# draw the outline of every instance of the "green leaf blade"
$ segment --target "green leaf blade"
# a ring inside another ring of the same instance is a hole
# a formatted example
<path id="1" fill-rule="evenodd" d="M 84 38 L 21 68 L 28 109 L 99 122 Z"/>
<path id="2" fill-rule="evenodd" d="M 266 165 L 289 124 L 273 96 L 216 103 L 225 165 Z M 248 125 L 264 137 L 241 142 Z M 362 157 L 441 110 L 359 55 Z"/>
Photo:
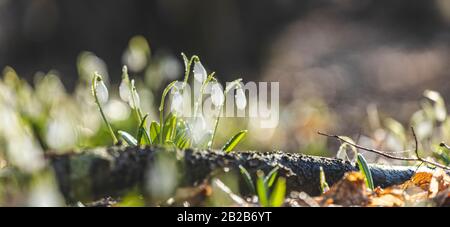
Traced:
<path id="1" fill-rule="evenodd" d="M 155 121 L 152 121 L 150 125 L 150 137 L 152 144 L 159 144 L 159 141 L 160 127 L 159 123 Z"/>
<path id="2" fill-rule="evenodd" d="M 251 191 L 251 192 L 255 194 L 256 192 L 255 185 L 254 187 L 253 181 L 251 176 L 247 170 L 246 168 L 241 165 L 239 165 L 240 172 L 242 176 L 243 176 L 246 183 L 248 187 Z"/>
<path id="3" fill-rule="evenodd" d="M 138 128 L 137 139 L 139 145 L 152 145 L 150 137 L 146 129 L 147 121 L 148 114 L 146 114 L 143 119 L 142 119 L 140 124 Z"/>
<path id="4" fill-rule="evenodd" d="M 283 205 L 285 199 L 286 189 L 286 179 L 282 177 L 278 178 L 277 182 L 270 197 L 270 206 L 273 207 L 279 207 Z"/>
<path id="5" fill-rule="evenodd" d="M 233 150 L 246 135 L 248 131 L 246 130 L 242 130 L 235 135 L 222 147 L 222 151 L 229 152 Z"/>
<path id="6" fill-rule="evenodd" d="M 272 187 L 273 183 L 274 183 L 276 178 L 278 174 L 278 171 L 279 167 L 277 166 L 271 170 L 265 178 L 265 180 L 264 178 L 266 184 L 269 188 Z"/>
<path id="7" fill-rule="evenodd" d="M 259 170 L 257 173 L 257 177 L 258 177 L 256 184 L 256 189 L 259 200 L 261 206 L 265 207 L 269 207 L 268 190 L 267 186 L 264 182 L 264 174 L 263 172 Z"/>
<path id="8" fill-rule="evenodd" d="M 138 144 L 137 140 L 131 135 L 128 133 L 124 131 L 119 130 L 118 132 L 120 136 L 124 139 L 127 144 L 131 146 L 137 146 Z"/>
<path id="9" fill-rule="evenodd" d="M 366 186 L 372 190 L 374 189 L 374 185 L 372 176 L 370 170 L 370 169 L 364 157 L 359 153 L 357 155 L 357 160 L 360 171 L 361 171 L 365 178 Z"/>

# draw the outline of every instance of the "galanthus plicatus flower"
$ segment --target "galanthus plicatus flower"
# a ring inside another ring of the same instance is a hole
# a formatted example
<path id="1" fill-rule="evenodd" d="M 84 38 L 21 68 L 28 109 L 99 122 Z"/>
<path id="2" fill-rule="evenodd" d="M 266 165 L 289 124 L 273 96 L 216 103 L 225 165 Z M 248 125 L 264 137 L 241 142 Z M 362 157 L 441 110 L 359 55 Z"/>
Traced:
<path id="1" fill-rule="evenodd" d="M 182 94 L 178 91 L 174 92 L 173 93 L 171 107 L 171 111 L 175 113 L 180 113 L 182 112 L 183 102 L 183 98 Z"/>
<path id="2" fill-rule="evenodd" d="M 241 110 L 245 108 L 247 103 L 246 97 L 244 92 L 242 88 L 238 88 L 236 91 L 235 98 L 237 108 Z"/>
<path id="3" fill-rule="evenodd" d="M 121 99 L 126 102 L 129 102 L 131 97 L 131 93 L 130 86 L 131 88 L 130 81 L 128 75 L 127 66 L 123 66 L 122 71 L 122 79 L 119 88 L 119 94 Z"/>
<path id="4" fill-rule="evenodd" d="M 101 104 L 105 104 L 108 100 L 109 96 L 108 90 L 106 86 L 101 77 L 97 77 L 97 86 L 95 87 L 96 91 L 97 98 L 99 103 Z"/>
<path id="5" fill-rule="evenodd" d="M 131 94 L 131 98 L 129 98 L 129 104 L 131 108 L 140 108 L 140 98 L 137 92 L 136 88 L 134 84 L 135 81 L 133 80 L 131 80 L 131 85 L 132 89 Z"/>
<path id="6" fill-rule="evenodd" d="M 211 87 L 211 96 L 212 102 L 216 107 L 224 105 L 223 104 L 224 100 L 224 96 L 223 91 L 219 83 L 214 83 Z"/>
<path id="7" fill-rule="evenodd" d="M 194 77 L 198 82 L 203 83 L 207 78 L 207 73 L 205 69 L 199 60 L 194 63 L 194 70 L 193 68 L 194 76 Z"/>
<path id="8" fill-rule="evenodd" d="M 140 99 L 135 86 L 134 84 L 135 80 L 131 80 L 131 85 L 128 75 L 127 68 L 125 65 L 122 70 L 122 80 L 119 87 L 119 95 L 120 97 L 123 101 L 128 103 L 131 108 L 140 108 Z"/>
<path id="9" fill-rule="evenodd" d="M 120 97 L 123 101 L 128 102 L 130 101 L 130 95 L 131 93 L 130 88 L 129 81 L 127 81 L 123 79 L 119 87 L 119 93 Z"/>

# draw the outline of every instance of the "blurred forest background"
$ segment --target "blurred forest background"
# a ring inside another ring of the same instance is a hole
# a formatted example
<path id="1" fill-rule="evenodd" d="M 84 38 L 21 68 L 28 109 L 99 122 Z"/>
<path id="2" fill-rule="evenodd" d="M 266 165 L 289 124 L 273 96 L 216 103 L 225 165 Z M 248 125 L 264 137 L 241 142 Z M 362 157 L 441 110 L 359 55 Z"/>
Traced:
<path id="1" fill-rule="evenodd" d="M 445 99 L 450 93 L 450 0 L 404 0 L 390 1 L 368 0 L 250 0 L 246 1 L 174 0 L 117 0 L 113 1 L 61 0 L 0 0 L 0 66 L 12 66 L 20 77 L 32 82 L 36 72 L 56 71 L 68 91 L 73 91 L 78 79 L 77 59 L 83 51 L 90 51 L 104 61 L 111 82 L 117 85 L 120 81 L 121 69 L 129 40 L 136 35 L 141 35 L 148 40 L 153 56 L 175 60 L 170 71 L 177 78 L 181 78 L 182 68 L 180 52 L 199 55 L 207 68 L 217 72 L 223 82 L 242 76 L 245 81 L 280 81 L 281 105 L 280 127 L 272 130 L 250 130 L 248 148 L 267 150 L 278 149 L 315 153 L 312 143 L 317 144 L 325 139 L 317 136 L 316 131 L 323 130 L 354 136 L 365 134 L 371 138 L 376 137 L 375 129 L 379 127 L 372 116 L 393 117 L 401 123 L 408 124 L 412 114 L 420 108 L 420 100 L 425 89 L 437 90 Z M 142 67 L 136 66 L 132 73 L 138 77 L 143 76 Z"/>

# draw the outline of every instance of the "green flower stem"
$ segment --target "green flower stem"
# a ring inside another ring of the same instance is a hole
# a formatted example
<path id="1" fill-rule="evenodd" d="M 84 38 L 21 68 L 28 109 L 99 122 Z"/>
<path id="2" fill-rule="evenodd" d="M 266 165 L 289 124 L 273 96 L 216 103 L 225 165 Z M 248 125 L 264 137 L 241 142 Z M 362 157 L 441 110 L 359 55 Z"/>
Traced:
<path id="1" fill-rule="evenodd" d="M 101 115 L 104 121 L 107 126 L 111 136 L 114 144 L 118 144 L 118 140 L 112 128 L 105 115 L 101 105 L 98 99 L 97 94 L 96 88 L 97 86 L 97 80 L 102 78 L 101 77 L 98 73 L 95 73 L 92 82 L 92 90 L 95 101 L 99 109 Z"/>
<path id="2" fill-rule="evenodd" d="M 131 97 L 133 104 L 134 108 L 133 109 L 137 118 L 137 119 L 140 125 L 140 121 L 141 122 L 143 118 L 142 113 L 139 107 L 136 106 L 136 102 L 134 97 L 133 92 L 135 92 L 137 93 L 136 89 L 134 86 L 134 90 L 135 91 L 131 90 Z"/>
<path id="3" fill-rule="evenodd" d="M 220 115 L 222 111 L 223 107 L 223 106 L 226 102 L 227 95 L 230 90 L 234 87 L 239 87 L 242 80 L 241 78 L 230 83 L 229 86 L 226 87 L 224 93 L 224 104 L 221 106 L 220 107 L 218 115 L 216 119 L 214 128 L 211 139 L 208 145 L 208 148 L 211 149 L 214 143 L 215 137 L 217 130 L 220 118 Z"/>
<path id="4" fill-rule="evenodd" d="M 134 108 L 132 108 L 136 116 L 137 121 L 138 119 L 138 124 L 140 124 L 143 118 L 141 110 L 136 106 L 136 102 L 133 93 L 134 92 L 138 93 L 134 85 L 134 81 L 132 84 L 130 81 L 128 73 L 128 70 L 126 66 L 124 66 L 122 70 L 122 78 L 127 84 L 130 92 L 131 100 L 133 104 Z"/>
<path id="5" fill-rule="evenodd" d="M 200 93 L 198 98 L 196 102 L 194 104 L 194 120 L 197 116 L 197 114 L 199 106 L 202 101 L 204 92 L 205 89 L 207 84 L 212 81 L 216 81 L 217 83 L 217 79 L 214 77 L 215 73 L 216 72 L 212 72 L 203 83 L 200 89 Z"/>
<path id="6" fill-rule="evenodd" d="M 160 116 L 160 143 L 163 144 L 163 138 L 164 120 L 164 108 L 165 98 L 170 90 L 178 81 L 173 81 L 165 88 L 162 95 L 160 104 L 159 108 Z"/>
<path id="7" fill-rule="evenodd" d="M 185 75 L 183 83 L 183 88 L 186 86 L 187 83 L 189 78 L 190 73 L 190 69 L 192 64 L 194 61 L 196 62 L 200 61 L 199 57 L 195 55 L 193 55 L 185 67 Z M 187 59 L 186 55 L 183 53 L 180 54 L 183 56 L 183 59 Z"/>
<path id="8" fill-rule="evenodd" d="M 208 144 L 208 148 L 211 149 L 214 143 L 214 141 L 215 137 L 219 122 L 220 118 L 220 115 L 222 111 L 223 107 L 223 105 L 222 105 L 219 110 L 219 112 L 215 122 L 214 130 L 213 131 L 210 143 Z"/>

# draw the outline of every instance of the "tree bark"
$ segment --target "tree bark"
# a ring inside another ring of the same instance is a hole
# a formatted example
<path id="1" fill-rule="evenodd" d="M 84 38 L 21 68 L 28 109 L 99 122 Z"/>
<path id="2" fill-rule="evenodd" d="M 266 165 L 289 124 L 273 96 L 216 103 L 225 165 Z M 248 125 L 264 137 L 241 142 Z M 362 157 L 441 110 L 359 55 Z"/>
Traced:
<path id="1" fill-rule="evenodd" d="M 166 148 L 150 147 L 143 148 L 135 147 L 110 147 L 91 150 L 78 154 L 54 155 L 48 157 L 55 171 L 59 186 L 64 196 L 69 202 L 84 201 L 101 198 L 105 196 L 116 196 L 134 187 L 144 188 L 146 177 L 150 172 L 158 156 L 162 154 L 167 155 L 176 163 L 180 181 L 178 186 L 191 186 L 203 181 L 214 171 L 226 168 L 232 171 L 239 171 L 238 165 L 241 165 L 247 169 L 254 179 L 257 170 L 262 170 L 266 173 L 278 166 L 278 175 L 286 178 L 288 191 L 303 191 L 313 196 L 318 195 L 320 191 L 319 168 L 323 168 L 327 182 L 330 186 L 340 180 L 346 172 L 358 170 L 357 166 L 341 160 L 330 158 L 311 156 L 294 153 L 287 153 L 279 151 L 262 153 L 249 151 L 225 153 L 217 150 L 198 150 L 188 149 L 183 151 Z M 385 187 L 402 183 L 411 178 L 415 171 L 415 167 L 370 165 L 375 186 Z"/>

